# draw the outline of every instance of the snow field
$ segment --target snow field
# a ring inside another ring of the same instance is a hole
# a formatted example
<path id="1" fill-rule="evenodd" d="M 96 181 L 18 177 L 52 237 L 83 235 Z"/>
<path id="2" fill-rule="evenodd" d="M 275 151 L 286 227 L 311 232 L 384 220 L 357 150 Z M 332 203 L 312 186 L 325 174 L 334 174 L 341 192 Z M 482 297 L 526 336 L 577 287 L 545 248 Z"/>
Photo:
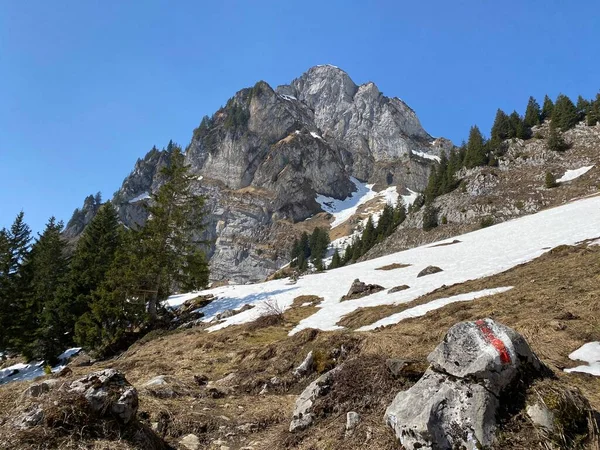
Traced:
<path id="1" fill-rule="evenodd" d="M 223 310 L 239 308 L 246 304 L 263 302 L 268 300 L 276 301 L 280 308 L 288 309 L 295 298 L 301 295 L 316 295 L 323 298 L 316 313 L 301 321 L 290 333 L 293 334 L 305 328 L 332 330 L 340 328 L 336 323 L 343 317 L 359 308 L 408 303 L 445 285 L 450 285 L 493 275 L 538 257 L 550 248 L 563 244 L 572 245 L 583 240 L 597 237 L 600 229 L 600 197 L 592 197 L 502 223 L 440 242 L 450 242 L 455 239 L 461 240 L 458 244 L 437 247 L 430 244 L 322 273 L 302 276 L 295 285 L 284 279 L 249 285 L 229 285 L 201 292 L 175 296 L 168 300 L 169 306 L 176 306 L 195 295 L 212 293 L 219 298 L 205 309 L 207 321 Z M 409 289 L 391 294 L 384 291 L 359 299 L 340 302 L 355 278 L 370 284 L 379 284 L 388 289 L 405 283 Z M 254 320 L 260 315 L 260 308 L 254 308 L 231 317 L 209 328 L 210 331 Z M 429 265 L 441 267 L 442 272 L 418 278 L 416 274 Z M 409 267 L 387 271 L 375 269 L 394 263 L 410 264 Z"/>

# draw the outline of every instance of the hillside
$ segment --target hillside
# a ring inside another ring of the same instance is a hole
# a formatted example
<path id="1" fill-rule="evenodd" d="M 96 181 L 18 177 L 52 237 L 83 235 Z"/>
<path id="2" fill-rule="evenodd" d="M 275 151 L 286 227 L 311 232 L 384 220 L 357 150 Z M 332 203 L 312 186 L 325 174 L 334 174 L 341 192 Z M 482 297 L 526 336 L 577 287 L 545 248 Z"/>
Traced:
<path id="1" fill-rule="evenodd" d="M 551 392 L 582 392 L 594 410 L 600 408 L 600 379 L 580 372 L 567 373 L 564 369 L 581 365 L 568 357 L 584 344 L 600 340 L 600 324 L 598 320 L 600 263 L 600 197 L 594 196 L 457 237 L 453 241 L 406 251 L 320 274 L 303 276 L 294 284 L 281 280 L 246 286 L 227 286 L 206 291 L 218 297 L 204 309 L 208 319 L 226 309 L 253 302 L 258 306 L 215 323 L 197 327 L 149 335 L 117 358 L 88 365 L 81 358 L 69 365 L 73 372 L 57 379 L 60 384 L 101 368 L 120 369 L 140 393 L 139 420 L 156 431 L 176 448 L 254 449 L 399 448 L 392 433 L 383 420 L 383 413 L 397 392 L 413 387 L 428 365 L 425 358 L 442 339 L 447 330 L 455 323 L 489 317 L 520 332 L 554 376 L 519 388 L 533 396 L 551 387 Z M 53 398 L 52 391 L 39 397 L 20 396 L 28 384 L 14 382 L 0 388 L 0 441 L 21 448 L 40 448 L 40 437 L 44 436 L 43 448 L 139 448 L 128 434 L 116 442 L 110 434 L 72 434 L 80 425 L 55 429 L 51 424 L 18 432 L 10 421 L 27 405 Z M 537 428 L 513 398 L 514 410 L 501 412 L 495 448 L 598 448 L 592 428 L 577 438 L 570 435 L 552 445 L 553 440 Z M 313 425 L 305 431 L 288 432 L 296 398 L 311 381 L 338 364 L 341 368 L 331 389 L 317 401 Z M 364 282 L 381 284 L 386 290 L 356 299 L 339 301 L 357 276 Z M 314 357 L 314 369 L 296 377 L 292 373 L 312 350 Z M 345 433 L 346 412 L 357 412 L 361 419 L 352 433 Z M 389 358 L 411 361 L 408 367 L 393 377 Z M 444 271 L 421 277 L 416 276 L 425 266 L 435 264 Z M 198 447 L 185 447 L 181 438 L 192 433 Z M 199 294 L 171 298 L 171 304 L 178 304 Z M 266 311 L 275 304 L 285 310 L 282 316 Z M 405 283 L 409 288 L 392 294 L 388 289 Z M 164 381 L 156 387 L 147 382 L 162 374 Z"/>

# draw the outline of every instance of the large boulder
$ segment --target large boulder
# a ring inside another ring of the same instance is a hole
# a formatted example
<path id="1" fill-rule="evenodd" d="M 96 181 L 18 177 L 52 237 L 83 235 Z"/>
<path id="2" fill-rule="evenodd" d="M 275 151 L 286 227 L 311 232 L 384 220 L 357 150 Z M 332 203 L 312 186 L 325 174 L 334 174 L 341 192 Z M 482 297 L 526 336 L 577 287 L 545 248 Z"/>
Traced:
<path id="1" fill-rule="evenodd" d="M 379 285 L 373 284 L 367 284 L 363 282 L 362 283 L 359 279 L 355 279 L 352 284 L 347 294 L 341 298 L 342 301 L 347 300 L 355 299 L 370 295 L 380 291 L 384 290 L 385 288 Z"/>
<path id="2" fill-rule="evenodd" d="M 489 319 L 472 322 L 464 322 L 451 327 L 444 339 L 429 356 L 430 367 L 419 381 L 407 391 L 400 392 L 386 410 L 385 419 L 405 448 L 435 449 L 458 448 L 473 450 L 492 445 L 496 426 L 496 417 L 499 406 L 499 397 L 515 384 L 516 380 L 546 373 L 546 369 L 531 350 L 524 338 L 513 330 Z"/>
<path id="3" fill-rule="evenodd" d="M 68 390 L 73 393 L 82 394 L 88 402 L 92 410 L 100 416 L 110 415 L 120 422 L 126 424 L 136 417 L 138 406 L 138 394 L 136 389 L 127 381 L 122 373 L 114 369 L 106 369 L 101 371 L 95 372 L 72 382 Z"/>

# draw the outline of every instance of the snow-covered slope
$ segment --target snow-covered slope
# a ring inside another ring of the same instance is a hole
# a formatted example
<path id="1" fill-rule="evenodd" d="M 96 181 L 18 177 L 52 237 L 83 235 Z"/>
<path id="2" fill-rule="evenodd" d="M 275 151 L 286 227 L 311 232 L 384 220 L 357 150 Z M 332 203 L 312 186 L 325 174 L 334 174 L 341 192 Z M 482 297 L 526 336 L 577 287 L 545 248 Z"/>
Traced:
<path id="1" fill-rule="evenodd" d="M 311 316 L 301 321 L 292 333 L 308 327 L 329 330 L 339 328 L 337 322 L 344 316 L 361 307 L 407 303 L 444 285 L 450 285 L 495 274 L 538 257 L 550 248 L 563 244 L 571 244 L 600 235 L 600 197 L 595 196 L 456 237 L 459 243 L 443 246 L 427 245 L 322 273 L 304 276 L 295 284 L 290 284 L 288 280 L 276 280 L 258 284 L 225 286 L 206 291 L 220 298 L 212 304 L 207 320 L 223 309 L 240 307 L 245 304 L 276 301 L 280 307 L 288 308 L 296 297 L 303 295 L 317 295 L 323 297 L 319 310 Z M 410 289 L 390 294 L 386 290 L 360 299 L 340 302 L 340 298 L 346 293 L 355 277 L 367 283 L 376 283 L 388 288 L 404 284 L 408 285 Z M 211 327 L 212 330 L 256 319 L 261 312 L 260 307 L 243 312 Z M 430 264 L 440 267 L 443 271 L 435 274 L 417 278 L 417 274 Z M 198 294 L 191 293 L 170 298 L 169 305 L 175 306 Z M 376 269 L 394 263 L 410 264 L 409 267 L 386 271 Z"/>

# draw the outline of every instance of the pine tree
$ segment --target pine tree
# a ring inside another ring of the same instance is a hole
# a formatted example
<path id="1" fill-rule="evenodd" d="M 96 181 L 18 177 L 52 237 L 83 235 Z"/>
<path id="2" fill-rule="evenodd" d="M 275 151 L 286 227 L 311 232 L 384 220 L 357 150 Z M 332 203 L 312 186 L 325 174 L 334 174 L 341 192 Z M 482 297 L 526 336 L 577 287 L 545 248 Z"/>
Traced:
<path id="1" fill-rule="evenodd" d="M 376 242 L 376 238 L 377 238 L 372 216 L 369 216 L 361 237 L 362 246 L 361 253 L 359 257 L 365 254 Z"/>
<path id="2" fill-rule="evenodd" d="M 116 251 L 111 265 L 99 287 L 92 292 L 92 300 L 89 306 L 89 310 L 78 319 L 75 325 L 75 342 L 87 349 L 96 350 L 100 356 L 108 356 L 116 349 L 121 339 L 128 335 L 132 335 L 136 329 L 142 327 L 146 319 L 145 312 L 148 296 L 153 294 L 147 290 L 148 285 L 146 279 L 139 275 L 144 272 L 145 262 L 141 253 L 139 233 L 133 231 L 121 229 L 120 245 Z"/>
<path id="3" fill-rule="evenodd" d="M 586 122 L 588 126 L 595 126 L 600 119 L 600 94 L 597 94 L 596 99 L 591 102 L 587 117 Z"/>
<path id="4" fill-rule="evenodd" d="M 51 216 L 45 228 L 31 248 L 31 254 L 27 266 L 31 272 L 28 289 L 28 294 L 19 305 L 18 314 L 20 319 L 19 328 L 22 334 L 16 339 L 20 351 L 26 356 L 51 360 L 64 350 L 63 343 L 63 333 L 56 324 L 62 320 L 61 311 L 56 308 L 61 305 L 54 301 L 57 294 L 66 284 L 68 271 L 67 245 L 61 234 L 64 224 Z"/>
<path id="5" fill-rule="evenodd" d="M 541 114 L 540 106 L 534 97 L 530 96 L 527 106 L 524 118 L 524 125 L 531 129 L 532 127 L 540 124 L 540 120 Z"/>
<path id="6" fill-rule="evenodd" d="M 384 207 L 381 213 L 376 229 L 376 234 L 378 242 L 382 240 L 393 232 L 394 226 L 394 208 L 388 202 Z"/>
<path id="7" fill-rule="evenodd" d="M 3 229 L 0 233 L 0 344 L 3 349 L 12 348 L 13 337 L 20 337 L 17 308 L 24 304 L 28 283 L 28 272 L 26 268 L 30 254 L 31 230 L 24 220 L 24 213 L 20 211 L 9 230 Z"/>
<path id="8" fill-rule="evenodd" d="M 394 228 L 403 223 L 406 218 L 406 208 L 403 199 L 399 196 L 398 201 L 396 206 L 394 209 L 394 215 L 393 220 Z"/>
<path id="9" fill-rule="evenodd" d="M 428 231 L 438 226 L 437 210 L 432 203 L 426 203 L 423 213 L 423 230 Z"/>
<path id="10" fill-rule="evenodd" d="M 553 109 L 551 126 L 554 128 L 558 128 L 564 132 L 574 127 L 579 121 L 577 110 L 574 104 L 567 96 L 560 94 L 557 98 Z"/>
<path id="11" fill-rule="evenodd" d="M 578 121 L 581 121 L 585 119 L 590 109 L 591 105 L 589 101 L 585 99 L 580 95 L 579 95 L 577 100 L 576 109 Z"/>
<path id="12" fill-rule="evenodd" d="M 560 152 L 568 150 L 569 146 L 564 140 L 560 134 L 555 127 L 551 127 L 549 136 L 548 137 L 546 143 L 550 150 Z"/>
<path id="13" fill-rule="evenodd" d="M 551 172 L 547 170 L 545 177 L 545 184 L 546 188 L 553 188 L 558 186 L 555 175 Z"/>
<path id="14" fill-rule="evenodd" d="M 554 107 L 554 105 L 552 101 L 548 95 L 546 95 L 543 104 L 540 118 L 541 122 L 551 119 Z"/>
<path id="15" fill-rule="evenodd" d="M 473 126 L 470 131 L 465 158 L 465 165 L 470 168 L 487 164 L 488 160 L 487 152 L 484 138 L 477 126 Z"/>
<path id="16" fill-rule="evenodd" d="M 309 237 L 307 233 L 303 232 L 301 236 L 300 243 L 300 248 L 305 259 L 307 259 L 310 257 L 311 253 L 309 241 Z"/>
<path id="17" fill-rule="evenodd" d="M 337 247 L 334 251 L 331 262 L 328 268 L 329 270 L 338 268 L 342 266 L 342 261 L 338 250 Z"/>
<path id="18" fill-rule="evenodd" d="M 189 172 L 189 166 L 185 165 L 184 156 L 180 148 L 171 141 L 167 149 L 170 153 L 170 163 L 160 171 L 166 182 L 152 196 L 152 204 L 148 206 L 149 218 L 139 234 L 140 247 L 144 256 L 145 273 L 152 294 L 148 300 L 148 312 L 151 320 L 156 320 L 159 303 L 168 297 L 173 286 L 188 283 L 191 279 L 196 280 L 195 289 L 203 288 L 208 283 L 206 260 L 197 256 L 201 251 L 195 238 L 202 229 L 204 198 L 193 193 L 193 177 Z M 190 260 L 195 260 L 198 264 L 191 266 L 186 263 Z"/>
<path id="19" fill-rule="evenodd" d="M 515 136 L 511 136 L 511 121 L 509 117 L 505 112 L 498 108 L 495 118 L 491 131 L 491 135 L 490 138 L 494 145 L 498 145 L 504 140 Z"/>

